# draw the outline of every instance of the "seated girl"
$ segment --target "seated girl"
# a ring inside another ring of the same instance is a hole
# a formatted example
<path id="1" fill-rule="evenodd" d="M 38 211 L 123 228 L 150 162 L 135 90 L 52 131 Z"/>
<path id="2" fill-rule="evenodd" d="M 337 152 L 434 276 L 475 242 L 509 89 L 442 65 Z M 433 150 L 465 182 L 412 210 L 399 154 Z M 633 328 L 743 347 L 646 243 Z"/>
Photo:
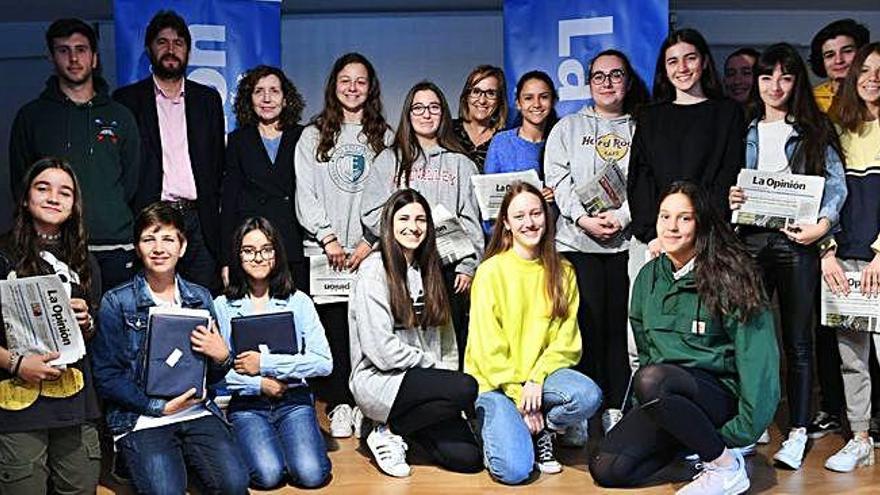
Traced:
<path id="1" fill-rule="evenodd" d="M 544 473 L 558 473 L 562 469 L 554 454 L 554 435 L 565 432 L 580 438 L 573 443 L 585 444 L 587 419 L 597 411 L 601 401 L 601 391 L 591 379 L 569 368 L 578 363 L 582 352 L 577 320 L 579 297 L 573 267 L 559 255 L 554 246 L 555 224 L 550 220 L 548 204 L 539 190 L 530 184 L 518 183 L 513 185 L 503 199 L 484 262 L 477 271 L 474 283 L 470 325 L 465 358 L 465 371 L 477 379 L 480 393 L 476 403 L 478 421 L 482 422 L 483 452 L 491 475 L 504 484 L 519 484 L 529 478 L 537 457 L 538 468 Z"/>
<path id="2" fill-rule="evenodd" d="M 183 216 L 167 202 L 157 202 L 142 210 L 135 221 L 134 231 L 135 251 L 143 269 L 129 281 L 106 293 L 100 305 L 97 336 L 93 339 L 92 360 L 97 392 L 104 401 L 105 418 L 117 451 L 128 470 L 137 493 L 183 493 L 188 486 L 187 467 L 193 471 L 202 493 L 247 494 L 248 475 L 231 433 L 219 408 L 210 398 L 196 396 L 195 387 L 171 399 L 146 395 L 147 336 L 149 309 L 153 307 L 204 309 L 215 315 L 209 290 L 177 276 L 177 264 L 187 247 Z M 209 329 L 199 324 L 191 333 L 192 350 L 205 356 L 208 363 L 206 388 L 222 380 L 234 359 L 220 334 L 212 324 Z"/>
<path id="3" fill-rule="evenodd" d="M 393 193 L 382 210 L 379 249 L 364 260 L 351 293 L 349 314 L 352 368 L 350 387 L 358 405 L 367 417 L 381 423 L 368 436 L 367 443 L 380 468 L 389 475 L 401 477 L 411 474 L 406 460 L 407 441 L 417 443 L 441 466 L 452 471 L 471 473 L 482 470 L 482 457 L 474 435 L 462 414 L 472 418 L 477 385 L 473 378 L 457 370 L 458 354 L 440 262 L 435 243 L 435 230 L 428 203 L 422 195 L 410 188 Z"/>
<path id="4" fill-rule="evenodd" d="M 286 471 L 294 485 L 309 488 L 321 486 L 329 479 L 331 468 L 326 445 L 317 422 L 313 396 L 305 379 L 330 374 L 332 367 L 330 349 L 314 305 L 309 297 L 296 289 L 289 270 L 282 237 L 269 221 L 261 217 L 253 217 L 245 220 L 233 234 L 231 253 L 237 253 L 239 262 L 230 263 L 229 280 L 225 293 L 214 300 L 221 332 L 229 346 L 232 341 L 232 319 L 263 313 L 292 312 L 294 341 L 298 346 L 296 354 L 271 353 L 263 351 L 238 351 L 233 368 L 226 375 L 227 387 L 234 393 L 227 413 L 251 476 L 252 485 L 262 489 L 273 488 L 281 483 Z"/>

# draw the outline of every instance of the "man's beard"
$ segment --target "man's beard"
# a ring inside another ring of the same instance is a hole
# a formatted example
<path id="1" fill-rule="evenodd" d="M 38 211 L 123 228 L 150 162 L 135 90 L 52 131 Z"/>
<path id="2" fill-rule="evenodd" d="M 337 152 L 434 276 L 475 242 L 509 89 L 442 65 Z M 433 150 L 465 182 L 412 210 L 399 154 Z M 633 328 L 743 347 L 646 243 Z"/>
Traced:
<path id="1" fill-rule="evenodd" d="M 162 59 L 156 60 L 151 54 L 152 73 L 161 79 L 168 79 L 175 80 L 184 76 L 186 71 L 188 60 L 182 60 L 175 55 L 169 53 L 164 55 Z M 171 69 L 166 68 L 163 64 L 163 59 L 167 59 L 172 58 L 179 62 L 177 68 Z"/>

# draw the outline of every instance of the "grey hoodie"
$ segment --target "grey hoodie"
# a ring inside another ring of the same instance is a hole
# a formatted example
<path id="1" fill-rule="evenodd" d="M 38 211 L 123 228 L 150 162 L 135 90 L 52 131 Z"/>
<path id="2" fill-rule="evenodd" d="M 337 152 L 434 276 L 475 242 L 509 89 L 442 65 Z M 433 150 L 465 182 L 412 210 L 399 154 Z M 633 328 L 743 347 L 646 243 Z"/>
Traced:
<path id="1" fill-rule="evenodd" d="M 590 236 L 576 224 L 578 218 L 587 214 L 575 191 L 576 185 L 589 181 L 605 164 L 607 159 L 615 159 L 625 175 L 628 168 L 632 138 L 634 131 L 634 121 L 629 115 L 608 119 L 599 116 L 592 106 L 586 106 L 578 112 L 564 117 L 553 127 L 546 141 L 544 164 L 545 183 L 555 190 L 555 198 L 561 213 L 557 221 L 556 246 L 562 252 L 609 253 L 625 251 L 628 247 L 630 233 L 627 228 L 631 220 L 628 202 L 613 212 L 623 229 L 616 237 L 604 243 Z"/>
<path id="2" fill-rule="evenodd" d="M 359 216 L 361 197 L 365 182 L 370 175 L 375 154 L 366 142 L 366 138 L 361 134 L 362 124 L 343 124 L 328 162 L 317 162 L 316 151 L 319 140 L 319 131 L 313 124 L 304 129 L 295 149 L 295 171 L 296 181 L 295 202 L 297 218 L 309 236 L 303 241 L 308 253 L 317 250 L 317 242 L 334 233 L 341 246 L 348 251 L 352 251 L 363 238 L 363 234 Z M 389 129 L 385 137 L 386 143 L 390 142 L 393 136 Z"/>
<path id="3" fill-rule="evenodd" d="M 356 402 L 366 416 L 377 421 L 386 422 L 406 371 L 413 368 L 434 368 L 456 370 L 458 366 L 458 355 L 455 336 L 451 323 L 443 327 L 419 328 L 405 328 L 395 324 L 391 309 L 387 281 L 381 253 L 373 252 L 361 264 L 350 298 L 349 311 L 350 352 L 352 369 L 349 385 Z M 424 292 L 420 271 L 410 266 L 407 272 L 407 282 L 412 300 L 416 301 Z"/>
<path id="4" fill-rule="evenodd" d="M 471 176 L 478 173 L 476 166 L 467 156 L 437 146 L 424 151 L 425 155 L 413 164 L 408 187 L 421 193 L 432 207 L 441 204 L 456 216 L 475 249 L 478 256 L 464 259 L 457 264 L 456 271 L 473 277 L 484 248 L 484 240 L 478 207 L 471 183 Z M 379 154 L 374 163 L 374 170 L 367 179 L 361 203 L 362 224 L 376 236 L 380 235 L 381 212 L 386 201 L 396 189 L 407 188 L 406 184 L 397 184 L 395 180 L 397 169 L 397 159 L 393 150 L 389 148 Z"/>

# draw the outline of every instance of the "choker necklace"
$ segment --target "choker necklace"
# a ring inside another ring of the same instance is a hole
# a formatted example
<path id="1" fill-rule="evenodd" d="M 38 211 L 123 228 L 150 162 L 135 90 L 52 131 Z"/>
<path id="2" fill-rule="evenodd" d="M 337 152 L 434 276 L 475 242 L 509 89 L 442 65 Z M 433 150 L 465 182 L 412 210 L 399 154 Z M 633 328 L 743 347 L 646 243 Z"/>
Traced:
<path id="1" fill-rule="evenodd" d="M 46 234 L 38 232 L 37 231 L 37 236 L 40 240 L 47 241 L 55 241 L 59 240 L 61 236 L 60 232 L 53 234 Z"/>

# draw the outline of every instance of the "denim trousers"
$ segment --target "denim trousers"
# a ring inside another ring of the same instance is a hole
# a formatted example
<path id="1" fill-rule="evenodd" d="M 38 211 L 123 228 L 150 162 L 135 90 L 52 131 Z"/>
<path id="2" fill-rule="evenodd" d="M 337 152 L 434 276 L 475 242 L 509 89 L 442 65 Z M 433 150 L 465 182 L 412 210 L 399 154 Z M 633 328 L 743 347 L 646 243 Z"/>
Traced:
<path id="1" fill-rule="evenodd" d="M 319 487 L 328 481 L 331 471 L 331 463 L 327 455 L 327 448 L 319 427 L 311 393 L 305 386 L 291 389 L 280 399 L 234 397 L 230 406 L 228 414 L 243 457 L 250 473 L 251 484 L 262 489 L 274 488 L 282 482 L 286 471 L 294 485 L 306 488 Z"/>
<path id="2" fill-rule="evenodd" d="M 117 441 L 116 446 L 129 471 L 136 493 L 177 495 L 187 492 L 187 468 L 191 469 L 195 476 L 200 493 L 229 495 L 248 493 L 248 475 L 237 446 L 229 429 L 218 417 L 211 415 L 192 420 L 131 432 Z"/>
<path id="3" fill-rule="evenodd" d="M 475 402 L 478 421 L 482 424 L 481 435 L 486 466 L 494 479 L 505 484 L 519 484 L 528 479 L 535 462 L 535 454 L 531 435 L 515 403 L 498 389 L 480 394 Z M 582 422 L 595 414 L 602 401 L 602 391 L 589 377 L 571 369 L 560 369 L 548 375 L 543 384 L 542 404 L 547 428 L 559 431 Z"/>

